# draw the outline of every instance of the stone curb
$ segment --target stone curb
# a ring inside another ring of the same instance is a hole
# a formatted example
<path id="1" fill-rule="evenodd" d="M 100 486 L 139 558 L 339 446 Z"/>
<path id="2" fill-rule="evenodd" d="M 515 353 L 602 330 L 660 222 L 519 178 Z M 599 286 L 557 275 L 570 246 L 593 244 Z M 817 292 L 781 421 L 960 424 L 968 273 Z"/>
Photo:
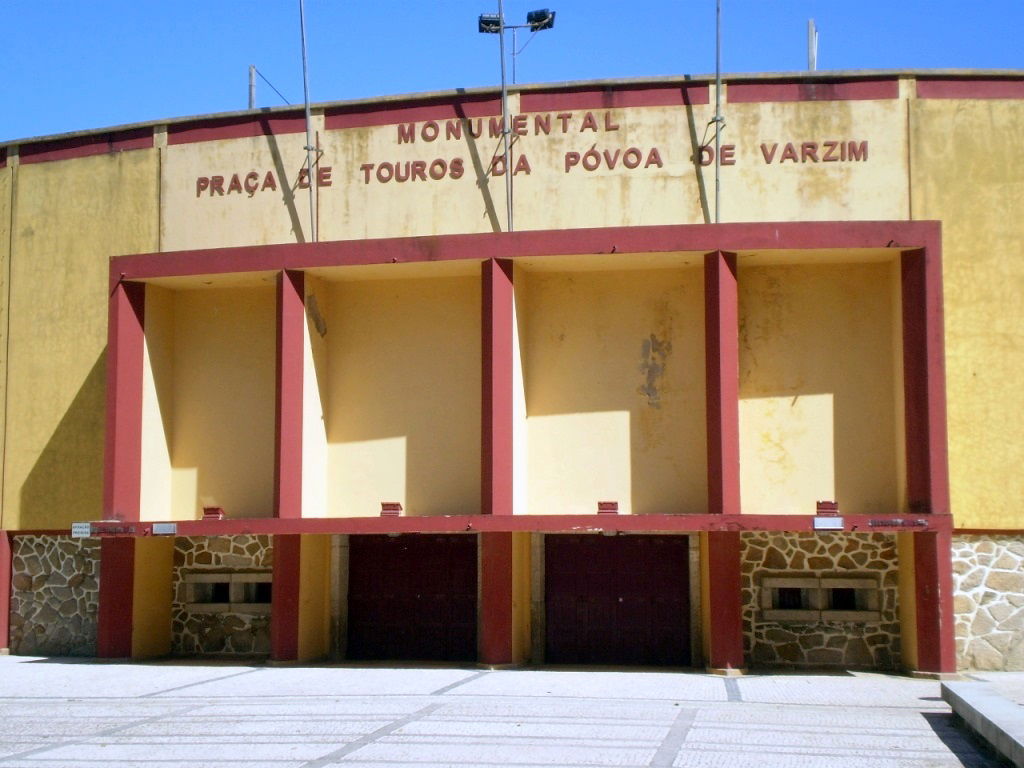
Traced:
<path id="1" fill-rule="evenodd" d="M 982 737 L 1001 755 L 1007 758 L 1018 768 L 1024 768 L 1024 708 L 1001 695 L 994 686 L 984 682 L 950 682 L 941 684 L 942 697 L 970 728 Z"/>

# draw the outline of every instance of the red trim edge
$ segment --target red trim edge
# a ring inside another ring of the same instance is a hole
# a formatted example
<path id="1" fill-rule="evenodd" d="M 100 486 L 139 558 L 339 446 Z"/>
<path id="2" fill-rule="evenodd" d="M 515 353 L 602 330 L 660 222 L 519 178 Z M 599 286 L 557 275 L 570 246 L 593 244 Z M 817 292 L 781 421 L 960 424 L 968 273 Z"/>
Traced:
<path id="1" fill-rule="evenodd" d="M 142 406 L 143 393 L 145 284 L 116 281 L 109 299 L 108 319 L 105 461 L 104 468 L 104 500 L 103 509 L 105 518 L 136 522 L 140 518 L 141 486 Z"/>
<path id="2" fill-rule="evenodd" d="M 501 100 L 491 95 L 478 96 L 467 96 L 451 100 L 425 100 L 398 102 L 392 105 L 385 103 L 330 109 L 325 112 L 325 129 L 332 130 L 391 125 L 402 123 L 449 120 L 497 116 L 501 114 Z"/>
<path id="3" fill-rule="evenodd" d="M 709 85 L 705 83 L 688 83 L 676 86 L 643 86 L 629 87 L 585 88 L 566 90 L 546 90 L 525 92 L 520 95 L 520 112 L 525 113 L 642 107 L 705 105 L 710 103 Z"/>
<path id="4" fill-rule="evenodd" d="M 0 649 L 9 649 L 10 621 L 10 608 L 12 580 L 12 559 L 13 541 L 8 531 L 0 530 Z"/>
<path id="5" fill-rule="evenodd" d="M 302 480 L 304 351 L 305 343 L 304 273 L 286 270 L 277 275 L 277 350 L 274 502 L 275 516 L 282 518 L 298 518 L 302 516 Z"/>
<path id="6" fill-rule="evenodd" d="M 19 164 L 27 164 L 70 159 L 142 149 L 148 149 L 154 147 L 153 128 L 142 128 L 110 133 L 94 134 L 71 138 L 28 143 L 19 146 Z"/>
<path id="7" fill-rule="evenodd" d="M 919 78 L 916 84 L 917 97 L 923 99 L 1024 99 L 1024 80 L 1018 79 L 941 79 Z"/>
<path id="8" fill-rule="evenodd" d="M 98 617 L 97 622 L 97 656 L 101 658 L 129 658 L 132 654 L 132 635 L 135 543 L 132 538 L 111 538 L 101 540 Z"/>
<path id="9" fill-rule="evenodd" d="M 728 103 L 749 103 L 815 101 L 873 100 L 896 99 L 899 95 L 899 84 L 896 78 L 880 79 L 822 81 L 818 80 L 799 82 L 788 80 L 728 81 L 726 89 L 726 99 Z"/>
<path id="10" fill-rule="evenodd" d="M 280 661 L 289 661 L 298 659 L 298 643 L 300 592 L 300 570 L 301 536 L 297 534 L 274 535 L 273 546 L 273 579 L 271 615 L 271 658 Z"/>
<path id="11" fill-rule="evenodd" d="M 168 146 L 209 141 L 302 133 L 306 128 L 304 115 L 300 113 L 296 114 L 285 113 L 272 115 L 262 114 L 212 120 L 204 119 L 168 125 L 167 134 Z"/>

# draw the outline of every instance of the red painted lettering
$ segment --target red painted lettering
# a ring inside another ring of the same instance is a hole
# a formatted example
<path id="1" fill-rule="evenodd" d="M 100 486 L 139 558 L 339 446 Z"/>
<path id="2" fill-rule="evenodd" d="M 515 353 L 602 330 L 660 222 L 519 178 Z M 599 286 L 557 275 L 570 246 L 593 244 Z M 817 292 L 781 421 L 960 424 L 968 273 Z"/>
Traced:
<path id="1" fill-rule="evenodd" d="M 436 159 L 430 163 L 428 173 L 432 179 L 437 180 L 443 179 L 447 172 L 447 163 L 442 159 Z"/>
<path id="2" fill-rule="evenodd" d="M 527 133 L 527 115 L 517 115 L 512 118 L 512 132 L 520 136 L 525 136 Z"/>
<path id="3" fill-rule="evenodd" d="M 629 147 L 623 154 L 622 162 L 626 168 L 633 169 L 637 168 L 642 160 L 642 153 L 637 147 Z"/>
<path id="4" fill-rule="evenodd" d="M 439 124 L 435 121 L 428 121 L 421 127 L 421 137 L 424 141 L 431 142 L 437 139 L 440 132 Z"/>
<path id="5" fill-rule="evenodd" d="M 534 121 L 534 134 L 539 135 L 542 133 L 549 136 L 551 128 L 551 114 L 546 114 L 544 115 L 536 115 Z"/>
<path id="6" fill-rule="evenodd" d="M 413 180 L 418 180 L 426 181 L 426 177 L 425 173 L 426 169 L 426 162 L 419 160 L 412 162 L 412 168 L 411 175 Z"/>
<path id="7" fill-rule="evenodd" d="M 646 168 L 655 165 L 659 168 L 663 168 L 663 162 L 658 149 L 656 148 L 652 148 L 649 153 L 647 160 L 644 167 Z"/>
<path id="8" fill-rule="evenodd" d="M 212 176 L 210 180 L 210 191 L 211 197 L 215 191 L 219 195 L 224 195 L 223 185 L 224 181 L 224 176 Z"/>
<path id="9" fill-rule="evenodd" d="M 277 187 L 276 179 L 272 171 L 268 171 L 265 176 L 261 187 L 261 191 L 269 189 L 276 191 Z"/>
<path id="10" fill-rule="evenodd" d="M 471 121 L 467 121 L 467 131 L 473 138 L 477 139 L 481 138 L 483 131 L 483 123 L 482 118 L 477 118 L 475 122 Z"/>
<path id="11" fill-rule="evenodd" d="M 813 163 L 819 162 L 817 155 L 818 144 L 815 142 L 805 142 L 801 144 L 801 162 L 807 162 L 809 157 Z"/>
<path id="12" fill-rule="evenodd" d="M 410 161 L 406 161 L 403 163 L 395 163 L 394 168 L 394 178 L 396 182 L 403 183 L 409 180 L 410 176 Z"/>
<path id="13" fill-rule="evenodd" d="M 606 112 L 604 122 L 604 131 L 618 131 L 620 126 L 616 123 L 613 123 L 611 117 L 611 112 Z"/>
<path id="14" fill-rule="evenodd" d="M 568 173 L 570 169 L 580 162 L 580 153 L 570 151 L 566 153 L 564 158 L 565 172 Z"/>
<path id="15" fill-rule="evenodd" d="M 561 131 L 563 134 L 567 132 L 568 128 L 568 121 L 571 119 L 572 115 L 571 113 L 559 113 L 555 118 L 561 123 Z"/>
<path id="16" fill-rule="evenodd" d="M 531 168 L 527 156 L 523 153 L 518 159 L 516 163 L 513 175 L 517 175 L 521 172 L 523 172 L 527 175 L 531 175 Z"/>
<path id="17" fill-rule="evenodd" d="M 379 182 L 386 183 L 392 179 L 394 175 L 394 167 L 391 163 L 383 162 L 377 167 L 376 176 Z"/>
<path id="18" fill-rule="evenodd" d="M 835 156 L 836 150 L 839 144 L 835 141 L 824 141 L 825 153 L 822 159 L 823 162 L 833 162 L 838 161 L 839 158 Z"/>
<path id="19" fill-rule="evenodd" d="M 582 154 L 582 164 L 585 170 L 590 171 L 596 170 L 600 165 L 601 156 L 594 147 Z"/>
<path id="20" fill-rule="evenodd" d="M 259 185 L 259 173 L 252 171 L 245 176 L 244 188 L 250 198 L 258 191 Z"/>
<path id="21" fill-rule="evenodd" d="M 504 122 L 503 118 L 492 117 L 489 121 L 489 138 L 496 138 L 503 135 L 504 127 Z"/>
<path id="22" fill-rule="evenodd" d="M 711 146 L 704 145 L 699 148 L 698 155 L 698 160 L 700 165 L 705 167 L 711 165 L 714 161 L 714 150 Z"/>
<path id="23" fill-rule="evenodd" d="M 621 153 L 620 149 L 615 150 L 614 154 L 609 154 L 609 150 L 603 150 L 603 155 L 605 162 L 609 169 L 614 169 L 617 163 Z"/>
<path id="24" fill-rule="evenodd" d="M 309 176 L 309 172 L 307 168 L 301 168 L 298 173 L 297 186 L 301 189 L 308 189 L 310 184 Z"/>
<path id="25" fill-rule="evenodd" d="M 415 123 L 409 123 L 404 125 L 400 124 L 397 126 L 398 138 L 398 144 L 409 143 L 413 143 L 415 139 Z"/>
<path id="26" fill-rule="evenodd" d="M 328 187 L 332 186 L 332 177 L 331 179 L 332 170 L 331 166 L 318 167 L 317 170 L 317 187 Z"/>
<path id="27" fill-rule="evenodd" d="M 850 161 L 867 161 L 868 157 L 868 141 L 861 141 L 859 144 L 851 140 L 848 144 L 848 155 Z"/>
<path id="28" fill-rule="evenodd" d="M 197 177 L 196 184 L 196 197 L 200 197 L 202 192 L 209 188 L 210 184 L 210 179 L 207 177 Z"/>
<path id="29" fill-rule="evenodd" d="M 769 151 L 767 144 L 763 143 L 760 146 L 763 157 L 766 164 L 770 164 L 774 158 L 778 145 L 777 143 L 773 143 Z"/>
<path id="30" fill-rule="evenodd" d="M 462 137 L 462 123 L 458 120 L 448 120 L 446 123 L 446 139 L 449 140 L 453 139 L 460 140 Z"/>
<path id="31" fill-rule="evenodd" d="M 787 143 L 780 157 L 780 164 L 788 159 L 795 163 L 798 161 L 798 156 L 795 148 L 792 143 Z"/>
<path id="32" fill-rule="evenodd" d="M 587 112 L 585 115 L 581 125 L 580 131 L 581 133 L 586 130 L 590 130 L 595 132 L 598 131 L 598 124 L 596 119 L 591 112 Z"/>
<path id="33" fill-rule="evenodd" d="M 726 145 L 722 145 L 720 149 L 720 165 L 735 165 L 736 162 L 735 157 L 735 145 L 728 144 Z"/>
<path id="34" fill-rule="evenodd" d="M 505 172 L 505 167 L 504 158 L 501 156 L 492 157 L 490 172 L 491 176 L 503 176 Z"/>
<path id="35" fill-rule="evenodd" d="M 464 163 L 463 159 L 457 157 L 452 160 L 449 166 L 449 176 L 453 179 L 458 179 L 462 177 L 464 173 Z"/>

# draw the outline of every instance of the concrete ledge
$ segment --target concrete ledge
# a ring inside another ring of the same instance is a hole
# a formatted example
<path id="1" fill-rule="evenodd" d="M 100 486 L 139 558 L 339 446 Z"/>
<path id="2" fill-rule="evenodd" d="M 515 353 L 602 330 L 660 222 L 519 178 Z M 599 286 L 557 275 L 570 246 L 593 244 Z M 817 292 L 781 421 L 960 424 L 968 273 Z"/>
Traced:
<path id="1" fill-rule="evenodd" d="M 1024 768 L 1024 708 L 1001 695 L 994 686 L 983 682 L 948 682 L 941 685 L 942 697 L 963 720 L 967 725 L 984 739 L 1001 755 L 1007 758 L 1018 768 Z"/>

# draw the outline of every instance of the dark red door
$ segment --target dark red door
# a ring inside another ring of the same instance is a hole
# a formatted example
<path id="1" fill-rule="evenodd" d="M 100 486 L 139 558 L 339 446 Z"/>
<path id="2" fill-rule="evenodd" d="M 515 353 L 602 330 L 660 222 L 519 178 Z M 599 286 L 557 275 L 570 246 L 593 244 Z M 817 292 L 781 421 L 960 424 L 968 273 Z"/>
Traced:
<path id="1" fill-rule="evenodd" d="M 394 537 L 383 535 L 354 535 L 349 537 L 348 658 L 356 660 L 382 660 L 387 659 L 465 661 L 476 660 L 477 540 L 475 535 L 432 535 L 410 534 Z"/>
<path id="2" fill-rule="evenodd" d="M 686 665 L 690 664 L 688 538 L 684 536 L 630 535 L 617 536 L 552 534 L 545 536 L 545 587 L 546 631 L 545 660 L 549 663 L 652 665 Z"/>

